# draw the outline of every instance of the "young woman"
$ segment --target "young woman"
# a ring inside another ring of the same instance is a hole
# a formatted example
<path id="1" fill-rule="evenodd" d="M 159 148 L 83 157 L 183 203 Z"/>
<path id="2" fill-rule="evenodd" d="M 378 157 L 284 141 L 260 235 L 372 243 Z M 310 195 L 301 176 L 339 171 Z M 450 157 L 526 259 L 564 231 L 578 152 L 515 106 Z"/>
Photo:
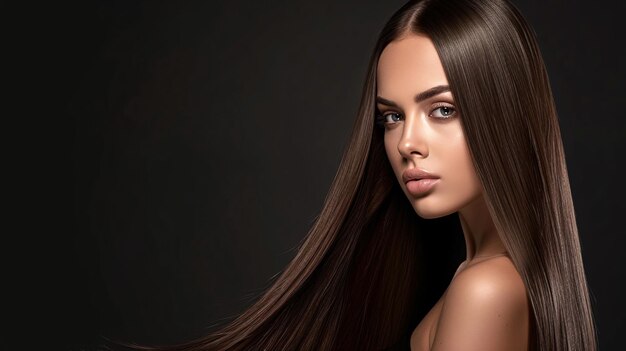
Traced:
<path id="1" fill-rule="evenodd" d="M 420 0 L 408 2 L 393 15 L 381 32 L 370 61 L 360 107 L 351 138 L 321 212 L 295 257 L 265 294 L 237 319 L 213 334 L 179 347 L 185 350 L 366 350 L 401 349 L 442 351 L 459 350 L 596 350 L 596 337 L 558 121 L 546 70 L 533 32 L 518 10 L 506 0 Z M 465 261 L 459 262 L 459 248 L 465 251 Z"/>

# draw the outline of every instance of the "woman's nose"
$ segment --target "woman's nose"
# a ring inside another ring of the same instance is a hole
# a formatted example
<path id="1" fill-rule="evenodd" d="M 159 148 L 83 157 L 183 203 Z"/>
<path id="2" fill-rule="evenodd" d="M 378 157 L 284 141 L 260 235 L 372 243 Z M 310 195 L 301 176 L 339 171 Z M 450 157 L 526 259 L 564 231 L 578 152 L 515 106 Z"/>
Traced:
<path id="1" fill-rule="evenodd" d="M 404 158 L 409 159 L 419 156 L 423 158 L 427 157 L 428 153 L 428 150 L 426 142 L 425 128 L 423 120 L 423 116 L 421 116 L 419 112 L 416 112 L 406 116 L 402 128 L 403 128 L 401 137 L 398 143 L 398 149 L 400 153 Z"/>

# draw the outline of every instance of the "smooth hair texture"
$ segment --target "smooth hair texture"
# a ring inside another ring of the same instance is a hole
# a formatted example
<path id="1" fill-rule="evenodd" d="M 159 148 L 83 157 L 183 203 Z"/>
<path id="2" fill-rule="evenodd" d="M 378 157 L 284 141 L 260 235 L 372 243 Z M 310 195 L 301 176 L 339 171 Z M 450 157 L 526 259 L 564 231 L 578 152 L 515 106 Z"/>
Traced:
<path id="1" fill-rule="evenodd" d="M 408 349 L 410 334 L 445 289 L 463 253 L 463 234 L 457 213 L 436 219 L 426 220 L 419 217 L 397 183 L 385 152 L 382 129 L 375 126 L 376 71 L 379 57 L 386 45 L 409 34 L 422 34 L 431 39 L 438 53 L 461 118 L 461 124 L 489 211 L 504 244 L 527 289 L 531 312 L 529 349 L 534 350 L 596 350 L 596 334 L 556 109 L 547 74 L 534 33 L 515 6 L 505 0 L 426 0 L 408 2 L 392 15 L 380 34 L 369 63 L 360 105 L 349 142 L 320 214 L 301 244 L 295 257 L 259 300 L 233 321 L 210 335 L 169 349 L 174 350 L 317 350 L 351 349 L 358 350 Z"/>

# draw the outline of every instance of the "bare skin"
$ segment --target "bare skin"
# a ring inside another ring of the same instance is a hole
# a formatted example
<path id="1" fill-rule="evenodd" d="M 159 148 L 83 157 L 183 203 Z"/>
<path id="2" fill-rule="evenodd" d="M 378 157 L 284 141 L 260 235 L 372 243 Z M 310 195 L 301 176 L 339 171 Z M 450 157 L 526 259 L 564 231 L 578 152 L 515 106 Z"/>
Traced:
<path id="1" fill-rule="evenodd" d="M 377 90 L 377 108 L 385 121 L 385 146 L 388 158 L 402 189 L 418 215 L 424 218 L 436 218 L 458 212 L 466 244 L 466 261 L 462 263 L 445 292 L 413 332 L 411 339 L 411 350 L 449 351 L 466 350 L 510 350 L 528 350 L 529 314 L 526 289 L 501 240 L 485 202 L 482 186 L 475 172 L 463 133 L 459 115 L 451 91 L 444 91 L 419 102 L 413 96 L 434 87 L 449 85 L 437 53 L 430 39 L 424 36 L 410 34 L 389 44 L 382 53 L 378 63 Z M 409 191 L 402 178 L 403 171 L 412 168 L 419 168 L 439 176 L 440 180 L 428 193 L 417 196 Z"/>

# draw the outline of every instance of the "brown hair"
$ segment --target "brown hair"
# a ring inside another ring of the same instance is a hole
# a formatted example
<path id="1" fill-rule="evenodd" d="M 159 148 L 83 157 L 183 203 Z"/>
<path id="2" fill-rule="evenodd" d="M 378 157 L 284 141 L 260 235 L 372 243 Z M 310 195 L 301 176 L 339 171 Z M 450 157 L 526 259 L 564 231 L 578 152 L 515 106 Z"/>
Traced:
<path id="1" fill-rule="evenodd" d="M 515 6 L 505 0 L 426 0 L 409 2 L 395 12 L 382 30 L 370 60 L 360 105 L 348 146 L 319 216 L 301 244 L 295 257 L 259 300 L 228 325 L 208 336 L 173 348 L 180 350 L 249 350 L 408 349 L 410 333 L 443 291 L 458 262 L 462 233 L 457 214 L 427 221 L 417 216 L 393 175 L 383 144 L 383 130 L 375 126 L 376 71 L 379 56 L 388 43 L 411 33 L 425 35 L 431 39 L 438 53 L 462 119 L 461 124 L 490 213 L 503 242 L 526 286 L 531 308 L 531 350 L 596 350 L 596 337 L 557 114 L 547 74 L 534 33 Z"/>

